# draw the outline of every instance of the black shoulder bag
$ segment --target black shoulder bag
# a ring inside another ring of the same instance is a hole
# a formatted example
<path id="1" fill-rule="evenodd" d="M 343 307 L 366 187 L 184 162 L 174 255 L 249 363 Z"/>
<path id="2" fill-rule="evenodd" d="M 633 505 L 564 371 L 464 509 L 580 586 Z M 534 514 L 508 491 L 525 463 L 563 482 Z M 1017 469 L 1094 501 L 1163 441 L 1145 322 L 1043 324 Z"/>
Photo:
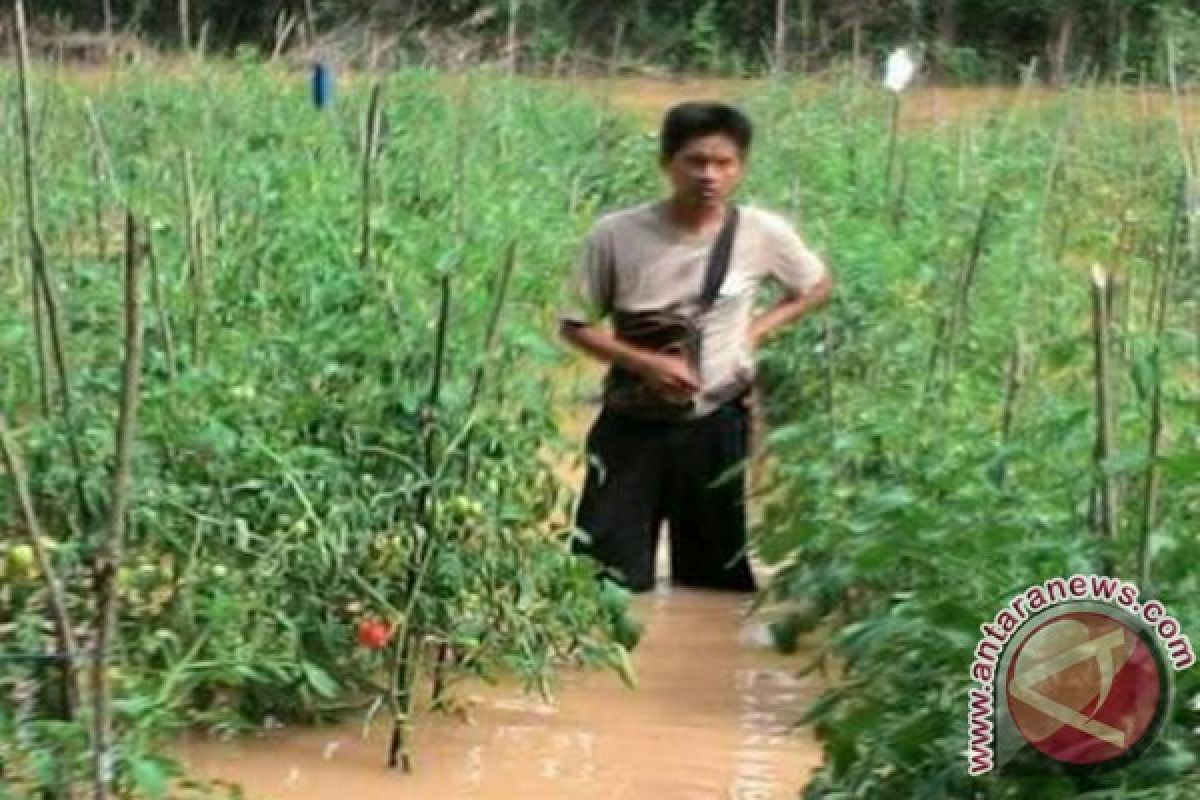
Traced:
<path id="1" fill-rule="evenodd" d="M 732 207 L 711 249 L 698 310 L 695 317 L 668 310 L 637 312 L 616 311 L 613 315 L 613 325 L 618 338 L 640 348 L 679 356 L 698 369 L 702 339 L 698 318 L 712 307 L 728 272 L 739 215 L 737 207 Z M 669 421 L 685 419 L 694 409 L 694 400 L 665 397 L 636 374 L 614 364 L 607 374 L 604 390 L 604 406 L 621 414 L 647 420 Z"/>

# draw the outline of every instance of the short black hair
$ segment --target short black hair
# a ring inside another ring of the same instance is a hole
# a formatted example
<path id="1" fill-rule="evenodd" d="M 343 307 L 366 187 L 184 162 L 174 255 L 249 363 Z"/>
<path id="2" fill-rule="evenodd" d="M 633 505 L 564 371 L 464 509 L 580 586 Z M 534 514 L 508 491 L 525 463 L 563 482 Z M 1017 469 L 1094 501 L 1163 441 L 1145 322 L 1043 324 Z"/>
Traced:
<path id="1" fill-rule="evenodd" d="M 740 110 L 725 103 L 688 101 L 674 106 L 667 113 L 663 122 L 660 139 L 661 145 L 661 156 L 664 162 L 669 162 L 692 139 L 714 134 L 724 134 L 732 139 L 743 156 L 748 152 L 753 139 L 753 126 L 749 118 Z"/>

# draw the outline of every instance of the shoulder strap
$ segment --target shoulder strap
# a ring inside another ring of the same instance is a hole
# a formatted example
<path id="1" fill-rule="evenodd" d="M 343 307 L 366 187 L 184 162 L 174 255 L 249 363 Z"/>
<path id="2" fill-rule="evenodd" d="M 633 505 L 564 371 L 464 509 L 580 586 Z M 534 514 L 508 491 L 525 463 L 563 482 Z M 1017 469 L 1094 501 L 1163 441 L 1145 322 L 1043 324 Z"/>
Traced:
<path id="1" fill-rule="evenodd" d="M 712 247 L 707 267 L 701 300 L 702 308 L 706 310 L 713 305 L 727 274 L 732 254 L 732 249 L 739 217 L 739 212 L 737 206 L 731 206 L 724 223 Z"/>

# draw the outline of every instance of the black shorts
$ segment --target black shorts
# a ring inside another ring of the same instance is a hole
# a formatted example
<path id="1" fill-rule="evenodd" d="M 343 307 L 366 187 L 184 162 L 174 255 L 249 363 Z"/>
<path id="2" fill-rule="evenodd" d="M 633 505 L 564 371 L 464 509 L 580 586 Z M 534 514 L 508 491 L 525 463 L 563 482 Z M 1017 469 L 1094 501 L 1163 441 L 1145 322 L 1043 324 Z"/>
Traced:
<path id="1" fill-rule="evenodd" d="M 584 536 L 575 540 L 575 552 L 597 559 L 617 582 L 638 593 L 655 586 L 655 557 L 663 520 L 669 527 L 672 584 L 688 587 L 753 592 L 757 586 L 746 555 L 745 465 L 749 438 L 749 412 L 740 400 L 735 400 L 700 418 L 681 422 L 649 422 L 625 417 L 604 408 L 587 436 L 588 468 L 575 523 Z"/>

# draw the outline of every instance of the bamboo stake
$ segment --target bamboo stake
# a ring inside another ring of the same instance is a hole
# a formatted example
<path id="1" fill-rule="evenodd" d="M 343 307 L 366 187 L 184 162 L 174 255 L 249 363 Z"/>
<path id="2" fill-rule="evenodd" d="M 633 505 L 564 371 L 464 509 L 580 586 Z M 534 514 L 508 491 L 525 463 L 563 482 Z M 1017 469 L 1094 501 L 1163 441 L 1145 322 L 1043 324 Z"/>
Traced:
<path id="1" fill-rule="evenodd" d="M 1153 380 L 1151 391 L 1151 415 L 1148 442 L 1148 466 L 1144 486 L 1144 496 L 1137 554 L 1138 582 L 1145 590 L 1149 590 L 1152 555 L 1150 540 L 1159 523 L 1159 509 L 1162 481 L 1161 469 L 1157 462 L 1162 447 L 1164 431 L 1163 410 L 1162 342 L 1169 316 L 1169 307 L 1175 275 L 1180 268 L 1179 251 L 1179 226 L 1188 210 L 1188 182 L 1185 174 L 1179 182 L 1169 232 L 1167 258 L 1153 322 L 1153 348 L 1150 356 Z"/>
<path id="2" fill-rule="evenodd" d="M 190 26 L 188 0 L 179 0 L 178 7 L 178 15 L 181 49 L 185 55 L 189 53 L 191 40 L 190 33 Z"/>
<path id="3" fill-rule="evenodd" d="M 919 397 L 919 407 L 923 408 L 927 397 L 935 387 L 938 368 L 942 357 L 942 353 L 946 346 L 946 337 L 949 324 L 949 319 L 944 313 L 936 313 L 933 322 L 933 330 L 932 341 Z"/>
<path id="4" fill-rule="evenodd" d="M 370 263 L 371 227 L 371 199 L 373 164 L 379 129 L 381 84 L 377 83 L 372 88 L 364 127 L 362 151 L 361 184 L 362 199 L 361 204 L 361 225 L 360 268 L 365 271 Z"/>
<path id="5" fill-rule="evenodd" d="M 947 328 L 945 355 L 947 390 L 952 389 L 955 365 L 955 350 L 959 334 L 968 325 L 970 305 L 970 295 L 975 283 L 983 250 L 992 219 L 996 193 L 992 191 L 987 195 L 978 218 L 970 252 L 961 272 L 958 284 L 958 297 Z"/>
<path id="6" fill-rule="evenodd" d="M 44 416 L 49 417 L 51 410 L 50 401 L 48 344 L 42 308 L 41 289 L 37 278 L 38 240 L 38 225 L 36 183 L 34 179 L 35 159 L 32 131 L 28 77 L 29 72 L 26 25 L 23 0 L 14 0 L 14 24 L 16 35 L 16 48 L 18 80 L 20 134 L 22 143 L 22 173 L 24 192 L 27 234 L 30 242 L 32 307 L 33 311 L 35 356 L 39 385 L 41 410 Z"/>
<path id="7" fill-rule="evenodd" d="M 317 36 L 314 11 L 313 10 L 312 0 L 304 0 L 305 27 L 307 35 L 307 42 L 310 47 L 314 44 Z"/>
<path id="8" fill-rule="evenodd" d="M 518 17 L 520 9 L 520 0 L 509 0 L 508 13 L 507 46 L 508 70 L 510 75 L 516 75 L 518 67 L 518 47 L 517 43 Z"/>
<path id="9" fill-rule="evenodd" d="M 1125 281 L 1119 309 L 1119 334 L 1121 342 L 1120 352 L 1122 359 L 1128 359 L 1130 354 L 1131 342 L 1130 332 L 1131 328 L 1131 318 L 1133 311 L 1133 299 L 1138 288 L 1136 281 L 1136 272 L 1128 266 L 1128 256 L 1135 252 L 1137 232 L 1130 218 L 1129 236 L 1123 245 L 1120 257 L 1125 267 L 1124 271 Z"/>
<path id="10" fill-rule="evenodd" d="M 899 175 L 899 181 L 892 202 L 891 221 L 893 227 L 898 229 L 902 224 L 905 212 L 907 198 L 909 169 L 909 159 L 906 152 L 900 160 Z"/>
<path id="11" fill-rule="evenodd" d="M 277 21 L 275 34 L 276 40 L 270 61 L 277 61 L 282 54 L 298 22 L 298 18 L 294 15 L 281 11 Z"/>
<path id="12" fill-rule="evenodd" d="M 398 656 L 393 689 L 399 691 L 387 764 L 392 768 L 401 767 L 405 773 L 411 772 L 411 754 L 408 747 L 411 725 L 412 679 L 415 674 L 414 662 L 419 656 L 419 648 L 413 642 L 413 637 L 419 636 L 420 624 L 412 618 L 418 607 L 415 602 L 421 587 L 423 578 L 434 556 L 438 536 L 436 506 L 430 502 L 432 486 L 426 485 L 419 493 L 417 499 L 417 516 L 424 522 L 425 538 L 413 552 L 418 566 L 416 579 L 410 591 L 409 608 L 405 616 L 406 630 Z M 440 402 L 449 320 L 451 296 L 450 274 L 446 272 L 440 278 L 440 301 L 435 341 L 433 370 L 425 410 L 422 416 L 422 442 L 425 476 L 431 482 L 435 473 L 436 453 L 436 411 Z"/>
<path id="13" fill-rule="evenodd" d="M 194 53 L 194 58 L 202 62 L 206 57 L 210 26 L 210 20 L 205 20 L 201 26 L 200 31 Z"/>
<path id="14" fill-rule="evenodd" d="M 1019 403 L 1020 390 L 1024 387 L 1028 360 L 1028 351 L 1022 330 L 1018 327 L 1014 334 L 1014 347 L 1007 366 L 1005 382 L 1006 386 L 1001 428 L 1003 442 L 1011 441 L 1016 409 Z"/>
<path id="15" fill-rule="evenodd" d="M 1097 422 L 1095 457 L 1096 465 L 1103 468 L 1115 452 L 1115 436 L 1111 402 L 1111 392 L 1109 326 L 1106 297 L 1108 275 L 1102 267 L 1094 264 L 1092 276 L 1093 330 L 1095 357 L 1094 375 Z M 1099 490 L 1099 505 L 1098 512 L 1100 533 L 1109 541 L 1115 541 L 1119 530 L 1118 503 L 1114 479 L 1103 470 Z"/>
<path id="16" fill-rule="evenodd" d="M 628 20 L 624 15 L 618 15 L 615 23 L 612 50 L 609 63 L 608 71 L 610 78 L 615 76 L 619 73 L 621 51 L 624 33 Z"/>
<path id="17" fill-rule="evenodd" d="M 811 47 L 811 30 L 812 0 L 801 0 L 801 50 L 800 54 L 801 64 L 801 75 L 807 75 L 809 68 L 809 54 Z"/>
<path id="18" fill-rule="evenodd" d="M 1151 414 L 1148 449 L 1149 464 L 1144 485 L 1144 497 L 1140 533 L 1137 551 L 1137 584 L 1145 591 L 1150 591 L 1150 574 L 1152 557 L 1150 539 L 1158 526 L 1161 485 L 1161 470 L 1157 462 L 1162 445 L 1163 427 L 1161 356 L 1157 341 L 1151 359 L 1153 379 L 1151 399 Z"/>
<path id="19" fill-rule="evenodd" d="M 1016 410 L 1019 404 L 1021 391 L 1024 386 L 1028 360 L 1027 349 L 1022 330 L 1018 327 L 1014 332 L 1014 346 L 1006 367 L 1004 399 L 1001 417 L 1001 444 L 1006 445 L 1011 441 L 1016 415 Z M 1002 452 L 998 461 L 994 480 L 997 486 L 1003 487 L 1007 481 L 1008 473 L 1008 457 L 1006 452 Z"/>
<path id="20" fill-rule="evenodd" d="M 50 347 L 62 393 L 63 414 L 74 463 L 80 511 L 86 523 L 90 515 L 82 485 L 82 465 L 72 423 L 71 397 L 59 303 L 53 283 L 49 278 L 44 249 L 39 229 L 38 206 L 35 179 L 35 150 L 32 138 L 29 106 L 27 37 L 23 3 L 17 0 L 14 7 L 18 44 L 18 73 L 21 131 L 23 150 L 23 176 L 28 235 L 30 243 L 35 338 L 43 412 L 47 417 L 50 412 L 50 396 L 46 349 Z"/>
<path id="21" fill-rule="evenodd" d="M 92 677 L 94 710 L 93 723 L 94 800 L 108 800 L 113 780 L 112 699 L 107 667 L 108 656 L 119 634 L 117 625 L 119 598 L 115 583 L 118 569 L 123 559 L 125 525 L 129 502 L 133 450 L 136 428 L 142 353 L 142 327 L 139 282 L 140 255 L 137 243 L 137 229 L 132 212 L 126 212 L 126 249 L 124 286 L 125 348 L 121 395 L 116 434 L 116 455 L 109 523 L 95 567 L 96 596 L 99 613 Z"/>
<path id="22" fill-rule="evenodd" d="M 193 308 L 191 319 L 191 357 L 193 366 L 200 366 L 203 362 L 202 333 L 203 317 L 206 306 L 206 280 L 202 252 L 202 246 L 197 219 L 196 196 L 194 182 L 192 158 L 190 151 L 185 150 L 183 154 L 183 185 L 185 214 L 184 227 L 185 242 L 188 264 L 188 277 L 191 285 Z"/>
<path id="23" fill-rule="evenodd" d="M 94 149 L 90 158 L 93 175 L 92 188 L 93 221 L 96 244 L 96 251 L 101 261 L 107 261 L 107 248 L 103 222 L 103 202 L 100 195 L 101 177 L 101 164 L 97 153 Z"/>
<path id="24" fill-rule="evenodd" d="M 900 124 L 901 92 L 892 92 L 891 109 L 885 167 L 885 189 L 884 194 L 885 202 L 890 197 L 894 180 L 893 176 L 896 150 Z"/>
<path id="25" fill-rule="evenodd" d="M 772 68 L 772 72 L 777 76 L 783 75 L 786 71 L 786 44 L 787 22 L 787 0 L 776 0 L 775 7 L 774 54 Z"/>
<path id="26" fill-rule="evenodd" d="M 102 163 L 104 173 L 109 183 L 114 199 L 121 200 L 120 187 L 110 150 L 99 118 L 91 99 L 87 98 L 85 102 L 86 113 L 93 140 L 93 145 Z"/>
<path id="27" fill-rule="evenodd" d="M 1123 213 L 1121 217 L 1116 241 L 1114 245 L 1111 261 L 1113 266 L 1112 279 L 1108 300 L 1109 305 L 1108 309 L 1116 346 L 1114 352 L 1124 354 L 1126 345 L 1124 334 L 1127 328 L 1124 312 L 1128 305 L 1127 299 L 1130 291 L 1130 277 L 1125 258 L 1126 244 L 1132 232 L 1131 220 L 1128 213 Z"/>
<path id="28" fill-rule="evenodd" d="M 52 359 L 60 389 L 60 410 L 67 438 L 68 448 L 74 472 L 74 484 L 81 521 L 86 529 L 91 524 L 92 512 L 86 495 L 82 454 L 75 428 L 70 377 L 67 358 L 61 306 L 45 265 L 44 249 L 40 237 L 35 232 L 32 238 L 32 245 L 35 283 L 40 292 L 44 306 L 46 326 L 49 332 Z"/>
<path id="29" fill-rule="evenodd" d="M 829 418 L 830 430 L 834 430 L 834 422 L 836 418 L 835 393 L 836 378 L 834 348 L 835 341 L 832 325 L 829 314 L 823 314 L 822 319 L 822 331 L 824 355 L 824 393 L 826 412 Z"/>
<path id="30" fill-rule="evenodd" d="M 1179 141 L 1179 150 L 1184 162 L 1188 179 L 1194 179 L 1196 175 L 1196 167 L 1194 151 L 1188 136 L 1186 116 L 1183 106 L 1182 97 L 1178 83 L 1176 49 L 1173 35 L 1167 35 L 1166 41 L 1168 64 L 1167 76 L 1175 114 L 1176 130 Z"/>
<path id="31" fill-rule="evenodd" d="M 492 357 L 499 328 L 500 316 L 507 299 L 511 276 L 515 268 L 517 243 L 513 240 L 508 247 L 491 308 L 489 312 L 480 359 L 475 370 L 465 412 L 467 419 L 473 414 L 483 390 L 487 364 Z M 451 655 L 450 647 L 444 643 L 439 645 L 435 664 L 432 697 L 434 704 L 441 702 L 445 689 L 444 672 Z M 464 452 L 462 478 L 464 485 L 469 482 L 473 473 L 472 450 L 470 446 L 473 430 L 468 432 L 462 448 Z"/>
<path id="32" fill-rule="evenodd" d="M 173 387 L 176 377 L 176 359 L 171 319 L 167 307 L 162 277 L 159 267 L 154 246 L 152 228 L 148 228 L 145 233 L 145 248 L 150 274 L 153 300 L 161 331 L 168 385 Z"/>
<path id="33" fill-rule="evenodd" d="M 9 225 L 10 258 L 9 267 L 14 286 L 21 288 L 22 278 L 20 269 L 21 253 L 21 236 L 20 225 L 17 206 L 13 205 L 10 211 Z"/>
<path id="34" fill-rule="evenodd" d="M 517 242 L 514 240 L 509 243 L 494 296 L 494 301 L 489 311 L 482 351 L 483 356 L 477 365 L 473 379 L 467 409 L 468 414 L 473 412 L 477 404 L 484 381 L 487 362 L 492 356 L 499 327 L 500 316 L 507 298 L 510 283 L 516 262 Z"/>

